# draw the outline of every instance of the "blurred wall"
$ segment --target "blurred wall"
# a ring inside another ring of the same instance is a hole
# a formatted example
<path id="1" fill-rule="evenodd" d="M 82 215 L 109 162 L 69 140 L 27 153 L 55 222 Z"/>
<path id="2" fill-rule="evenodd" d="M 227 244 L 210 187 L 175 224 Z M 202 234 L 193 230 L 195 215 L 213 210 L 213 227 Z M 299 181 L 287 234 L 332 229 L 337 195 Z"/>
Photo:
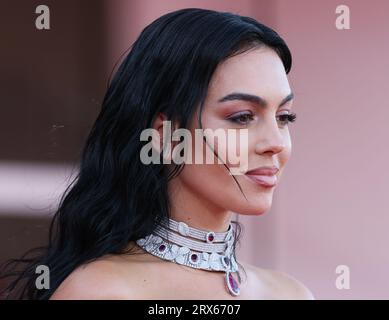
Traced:
<path id="1" fill-rule="evenodd" d="M 1 98 L 0 111 L 0 263 L 7 259 L 18 257 L 28 249 L 46 243 L 50 218 L 61 195 L 75 170 L 82 145 L 99 109 L 106 85 L 108 76 L 104 73 L 106 36 L 103 21 L 103 3 L 99 1 L 79 1 L 75 0 L 61 1 L 48 0 L 43 2 L 30 0 L 17 1 L 3 0 L 0 12 L 0 94 Z M 41 4 L 46 4 L 50 10 L 50 30 L 38 31 L 35 26 L 35 8 Z"/>
<path id="2" fill-rule="evenodd" d="M 293 130 L 294 153 L 286 171 L 276 197 L 277 243 L 276 258 L 278 268 L 286 270 L 302 279 L 322 298 L 389 299 L 389 279 L 387 272 L 389 265 L 388 236 L 389 212 L 387 200 L 389 196 L 389 172 L 387 168 L 389 161 L 389 128 L 386 121 L 389 116 L 389 104 L 386 95 L 389 91 L 389 34 L 389 1 L 329 1 L 277 1 L 277 29 L 284 34 L 294 55 L 294 64 L 290 79 L 296 93 L 295 109 L 300 117 Z M 335 7 L 340 4 L 347 4 L 351 11 L 351 30 L 337 30 L 335 26 Z M 350 290 L 338 290 L 335 286 L 335 270 L 337 265 L 347 265 L 350 269 Z"/>
<path id="3" fill-rule="evenodd" d="M 32 16 L 38 1 L 24 1 L 22 6 L 10 1 L 5 2 L 1 23 L 8 26 L 0 29 L 3 41 L 0 56 L 2 101 L 0 122 L 1 128 L 0 145 L 0 260 L 20 253 L 34 243 L 43 243 L 46 236 L 49 213 L 75 165 L 86 135 L 98 112 L 109 74 L 116 63 L 146 25 L 164 13 L 186 7 L 200 7 L 233 12 L 254 17 L 273 28 L 286 40 L 294 58 L 289 80 L 296 97 L 294 107 L 299 120 L 290 126 L 293 145 L 292 157 L 275 192 L 272 210 L 259 217 L 235 217 L 244 224 L 244 233 L 238 257 L 259 266 L 285 271 L 305 283 L 318 299 L 338 299 L 389 298 L 389 280 L 386 273 L 389 262 L 387 226 L 389 221 L 387 204 L 389 174 L 385 166 L 389 159 L 388 142 L 389 130 L 385 123 L 389 110 L 384 94 L 389 91 L 387 76 L 389 69 L 388 19 L 389 5 L 388 1 L 310 1 L 306 0 L 180 1 L 142 1 L 107 0 L 103 1 L 46 1 L 52 12 L 52 31 L 36 32 Z M 335 29 L 335 8 L 341 4 L 349 5 L 351 12 L 351 30 Z M 335 285 L 337 265 L 348 265 L 351 273 L 351 290 L 338 290 Z"/>

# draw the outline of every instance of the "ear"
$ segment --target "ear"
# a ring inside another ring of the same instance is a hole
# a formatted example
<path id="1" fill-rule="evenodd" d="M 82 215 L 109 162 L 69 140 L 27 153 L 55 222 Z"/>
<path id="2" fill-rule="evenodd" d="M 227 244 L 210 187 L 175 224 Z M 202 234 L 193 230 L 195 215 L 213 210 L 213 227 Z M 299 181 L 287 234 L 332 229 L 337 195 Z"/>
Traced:
<path id="1" fill-rule="evenodd" d="M 163 121 L 167 121 L 168 120 L 166 116 L 166 115 L 161 112 L 159 112 L 155 118 L 153 124 L 152 123 L 152 128 L 157 131 L 160 135 L 162 138 L 163 130 Z"/>
<path id="2" fill-rule="evenodd" d="M 155 118 L 152 125 L 152 128 L 156 134 L 153 136 L 152 143 L 153 148 L 157 150 L 159 154 L 160 153 L 163 152 L 163 147 L 168 147 L 167 143 L 171 142 L 171 129 L 170 132 L 167 129 L 166 131 L 167 123 L 164 124 L 164 121 L 168 121 L 168 119 L 166 115 L 160 112 L 159 112 Z M 171 155 L 169 154 L 171 154 L 170 150 L 166 150 L 163 156 L 166 160 L 166 158 L 170 159 Z M 164 146 L 164 142 L 165 140 L 165 146 Z M 165 139 L 167 140 L 166 142 Z"/>

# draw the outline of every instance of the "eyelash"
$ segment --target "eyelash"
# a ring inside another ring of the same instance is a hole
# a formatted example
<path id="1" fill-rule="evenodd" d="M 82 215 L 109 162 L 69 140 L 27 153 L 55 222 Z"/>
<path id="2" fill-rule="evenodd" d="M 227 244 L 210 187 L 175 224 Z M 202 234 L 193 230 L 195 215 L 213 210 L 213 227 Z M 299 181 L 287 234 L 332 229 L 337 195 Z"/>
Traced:
<path id="1" fill-rule="evenodd" d="M 253 115 L 250 113 L 242 113 L 235 116 L 229 118 L 227 119 L 233 122 L 241 125 L 246 125 L 249 123 L 247 122 L 242 123 L 239 119 L 240 119 L 243 117 L 250 117 L 250 121 L 254 120 L 253 119 Z M 291 113 L 287 114 L 284 114 L 277 116 L 279 119 L 284 119 L 280 122 L 283 122 L 283 125 L 294 122 L 296 121 L 297 115 L 296 113 Z"/>
<path id="2" fill-rule="evenodd" d="M 296 113 L 292 113 L 288 114 L 283 114 L 277 117 L 286 117 L 286 120 L 283 121 L 287 121 L 287 125 L 289 123 L 295 122 L 297 118 L 297 117 Z"/>

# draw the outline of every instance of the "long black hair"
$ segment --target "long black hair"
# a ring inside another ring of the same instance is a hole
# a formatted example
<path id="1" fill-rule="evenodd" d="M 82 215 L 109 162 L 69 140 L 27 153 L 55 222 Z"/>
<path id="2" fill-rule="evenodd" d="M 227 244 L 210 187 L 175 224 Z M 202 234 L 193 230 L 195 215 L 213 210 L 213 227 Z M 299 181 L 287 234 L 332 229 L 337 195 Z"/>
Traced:
<path id="1" fill-rule="evenodd" d="M 6 290 L 7 298 L 32 299 L 48 299 L 68 275 L 79 266 L 107 254 L 129 254 L 128 244 L 153 232 L 157 222 L 169 216 L 168 181 L 178 175 L 184 166 L 178 165 L 168 172 L 163 164 L 144 165 L 140 160 L 140 151 L 146 142 L 139 141 L 142 130 L 150 128 L 157 114 L 161 111 L 171 121 L 179 124 L 180 128 L 187 128 L 197 108 L 202 109 L 211 78 L 216 68 L 223 60 L 247 50 L 265 45 L 276 51 L 283 63 L 286 73 L 290 72 L 292 60 L 291 54 L 285 42 L 275 31 L 252 18 L 230 13 L 194 8 L 188 8 L 165 14 L 146 27 L 134 43 L 112 79 L 103 100 L 101 110 L 90 132 L 82 151 L 78 173 L 63 194 L 50 226 L 48 245 L 38 251 L 30 251 L 28 256 L 8 261 L 6 270 L 21 262 L 24 266 L 21 270 L 7 273 L 15 277 Z M 36 265 L 47 265 L 50 271 L 50 289 L 36 289 Z M 239 240 L 241 227 L 235 220 L 238 230 L 235 234 L 234 249 Z"/>

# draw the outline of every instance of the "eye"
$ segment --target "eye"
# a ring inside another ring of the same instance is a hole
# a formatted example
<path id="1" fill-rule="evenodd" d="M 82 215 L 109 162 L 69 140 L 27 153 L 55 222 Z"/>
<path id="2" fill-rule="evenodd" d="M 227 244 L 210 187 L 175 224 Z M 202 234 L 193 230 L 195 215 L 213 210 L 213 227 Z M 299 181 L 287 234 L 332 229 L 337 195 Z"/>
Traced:
<path id="1" fill-rule="evenodd" d="M 296 113 L 290 113 L 288 114 L 284 114 L 277 116 L 278 119 L 283 126 L 288 124 L 289 122 L 293 122 L 295 121 L 297 117 Z"/>
<path id="2" fill-rule="evenodd" d="M 234 115 L 228 118 L 228 120 L 241 125 L 247 125 L 249 122 L 254 120 L 254 117 L 252 113 L 248 112 L 243 112 Z"/>

